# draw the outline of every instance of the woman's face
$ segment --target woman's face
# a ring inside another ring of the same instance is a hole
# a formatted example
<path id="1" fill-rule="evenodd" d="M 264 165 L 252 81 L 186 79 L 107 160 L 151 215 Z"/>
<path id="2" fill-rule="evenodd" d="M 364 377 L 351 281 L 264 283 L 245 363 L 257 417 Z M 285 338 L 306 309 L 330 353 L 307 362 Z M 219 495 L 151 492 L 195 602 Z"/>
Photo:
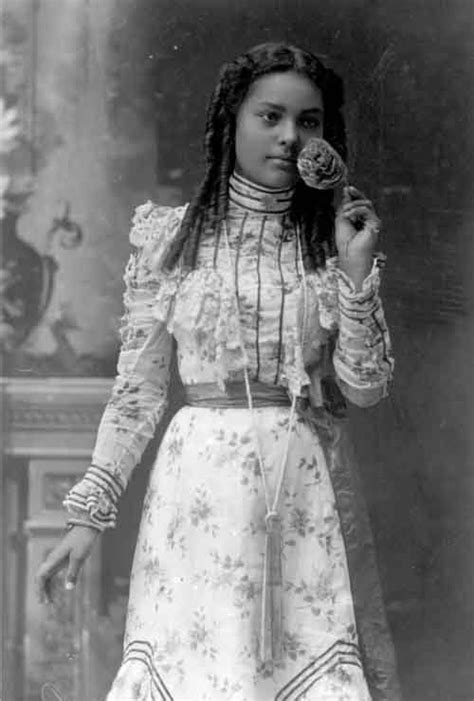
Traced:
<path id="1" fill-rule="evenodd" d="M 296 163 L 297 155 L 309 139 L 315 137 L 323 137 L 323 103 L 321 91 L 306 77 L 293 71 L 287 71 L 269 74 L 257 79 L 251 86 L 237 113 L 235 141 L 236 169 L 239 174 L 257 184 L 271 188 L 283 188 L 293 186 L 298 178 Z"/>

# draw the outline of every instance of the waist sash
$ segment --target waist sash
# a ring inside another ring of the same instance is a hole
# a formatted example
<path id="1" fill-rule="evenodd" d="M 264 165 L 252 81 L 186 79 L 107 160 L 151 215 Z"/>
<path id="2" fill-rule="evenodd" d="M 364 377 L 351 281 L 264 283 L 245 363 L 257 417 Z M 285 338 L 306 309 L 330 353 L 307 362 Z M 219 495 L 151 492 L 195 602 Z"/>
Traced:
<path id="1" fill-rule="evenodd" d="M 248 408 L 248 401 L 245 382 L 230 382 L 225 385 L 224 391 L 215 383 L 201 383 L 189 385 L 185 385 L 185 403 L 190 406 L 212 408 Z M 286 389 L 280 386 L 267 384 L 260 382 L 254 381 L 249 383 L 254 408 L 277 406 L 291 406 L 291 401 Z"/>

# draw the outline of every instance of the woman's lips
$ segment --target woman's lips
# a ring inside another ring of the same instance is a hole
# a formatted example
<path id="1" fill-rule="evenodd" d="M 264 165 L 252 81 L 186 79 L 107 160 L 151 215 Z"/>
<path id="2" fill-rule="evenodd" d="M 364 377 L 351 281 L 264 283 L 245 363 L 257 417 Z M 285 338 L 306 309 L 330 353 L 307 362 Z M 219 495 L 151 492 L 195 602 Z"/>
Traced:
<path id="1" fill-rule="evenodd" d="M 268 159 L 274 162 L 277 167 L 287 170 L 294 170 L 296 167 L 296 158 L 273 156 Z"/>

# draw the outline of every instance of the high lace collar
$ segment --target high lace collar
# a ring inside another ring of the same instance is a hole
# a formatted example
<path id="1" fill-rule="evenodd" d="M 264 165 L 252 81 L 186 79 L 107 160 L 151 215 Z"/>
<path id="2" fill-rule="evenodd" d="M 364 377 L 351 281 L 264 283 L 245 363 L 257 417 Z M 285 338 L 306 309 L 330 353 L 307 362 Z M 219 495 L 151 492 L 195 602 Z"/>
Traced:
<path id="1" fill-rule="evenodd" d="M 292 198 L 294 193 L 294 188 L 273 189 L 258 185 L 248 180 L 234 171 L 229 179 L 229 208 L 244 210 L 266 214 L 285 214 L 290 210 Z"/>

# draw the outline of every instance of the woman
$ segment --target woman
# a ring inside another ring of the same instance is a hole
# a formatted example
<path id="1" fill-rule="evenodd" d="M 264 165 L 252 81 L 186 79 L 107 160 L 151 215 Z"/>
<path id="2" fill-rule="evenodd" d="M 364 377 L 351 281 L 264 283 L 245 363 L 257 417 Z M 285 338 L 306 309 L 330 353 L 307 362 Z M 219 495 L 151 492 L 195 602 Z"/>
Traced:
<path id="1" fill-rule="evenodd" d="M 393 368 L 390 341 L 379 296 L 379 266 L 374 251 L 379 223 L 371 202 L 354 188 L 344 188 L 335 218 L 332 193 L 309 189 L 298 176 L 296 157 L 311 137 L 322 137 L 345 157 L 341 80 L 309 53 L 288 45 L 265 43 L 224 66 L 209 105 L 205 140 L 207 169 L 199 191 L 187 207 L 169 208 L 147 203 L 137 208 L 130 237 L 135 250 L 127 267 L 124 322 L 117 378 L 100 426 L 91 468 L 66 497 L 70 530 L 37 574 L 40 596 L 47 596 L 52 573 L 68 564 L 67 583 L 71 587 L 99 532 L 115 524 L 118 500 L 165 410 L 173 336 L 187 399 L 168 427 L 150 476 L 132 570 L 123 661 L 106 701 L 301 699 L 323 701 L 399 700 L 392 647 L 384 616 L 367 521 L 350 467 L 342 459 L 338 422 L 346 399 L 366 407 L 385 397 Z"/>

